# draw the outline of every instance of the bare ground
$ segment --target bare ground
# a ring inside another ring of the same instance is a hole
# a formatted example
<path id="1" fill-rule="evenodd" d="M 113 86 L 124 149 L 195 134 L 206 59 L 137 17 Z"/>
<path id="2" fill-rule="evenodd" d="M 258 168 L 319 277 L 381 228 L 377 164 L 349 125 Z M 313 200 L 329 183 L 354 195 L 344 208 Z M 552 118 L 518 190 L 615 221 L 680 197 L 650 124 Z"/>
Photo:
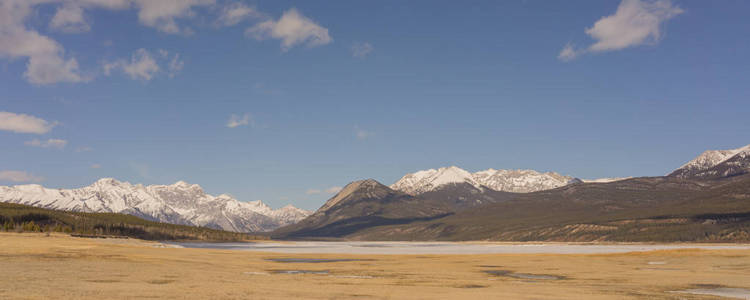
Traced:
<path id="1" fill-rule="evenodd" d="M 161 244 L 136 240 L 119 240 L 75 238 L 63 235 L 0 233 L 0 271 L 4 275 L 0 283 L 0 299 L 38 299 L 43 298 L 86 299 L 147 298 L 212 299 L 495 299 L 719 299 L 714 296 L 679 294 L 670 291 L 700 288 L 750 288 L 750 250 L 670 250 L 620 254 L 566 254 L 397 255 L 287 254 L 225 250 L 165 248 Z M 306 263 L 302 262 L 280 262 L 269 260 L 275 258 L 349 259 L 344 261 Z M 295 271 L 310 271 L 307 275 Z"/>

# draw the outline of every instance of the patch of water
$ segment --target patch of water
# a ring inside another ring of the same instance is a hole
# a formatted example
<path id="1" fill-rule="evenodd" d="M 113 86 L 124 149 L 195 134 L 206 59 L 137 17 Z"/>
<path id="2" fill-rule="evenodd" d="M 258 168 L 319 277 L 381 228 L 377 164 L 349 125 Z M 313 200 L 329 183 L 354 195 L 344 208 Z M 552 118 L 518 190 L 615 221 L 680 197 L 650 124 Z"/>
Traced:
<path id="1" fill-rule="evenodd" d="M 373 276 L 361 275 L 329 275 L 332 277 L 339 278 L 343 278 L 360 279 L 370 279 L 374 278 Z"/>
<path id="2" fill-rule="evenodd" d="M 247 272 L 243 272 L 243 274 L 248 275 L 270 275 L 269 273 L 265 272 L 256 272 L 251 271 Z"/>
<path id="3" fill-rule="evenodd" d="M 190 248 L 201 248 L 224 249 L 264 252 L 305 254 L 312 253 L 370 254 L 480 254 L 596 254 L 637 252 L 661 250 L 690 249 L 723 250 L 750 250 L 750 245 L 746 244 L 721 245 L 699 244 L 610 244 L 603 245 L 589 244 L 536 243 L 528 244 L 504 243 L 421 242 L 331 242 L 302 241 L 281 243 L 273 242 L 241 243 L 163 243 Z"/>
<path id="4" fill-rule="evenodd" d="M 505 270 L 485 270 L 483 272 L 491 275 L 509 277 L 520 279 L 541 280 L 560 280 L 566 277 L 554 275 L 540 274 L 517 273 Z"/>

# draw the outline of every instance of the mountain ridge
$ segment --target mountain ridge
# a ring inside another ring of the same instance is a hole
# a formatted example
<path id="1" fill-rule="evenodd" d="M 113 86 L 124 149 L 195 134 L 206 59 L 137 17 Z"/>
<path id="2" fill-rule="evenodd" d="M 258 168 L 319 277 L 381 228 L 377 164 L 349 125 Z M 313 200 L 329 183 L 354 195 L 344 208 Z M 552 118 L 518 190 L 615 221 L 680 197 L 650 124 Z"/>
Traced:
<path id="1" fill-rule="evenodd" d="M 60 189 L 46 188 L 37 184 L 9 186 L 0 186 L 0 202 L 23 204 L 52 209 L 83 212 L 108 212 L 129 214 L 150 220 L 182 225 L 201 226 L 237 232 L 252 232 L 269 231 L 301 220 L 312 212 L 302 210 L 290 205 L 274 210 L 261 201 L 242 202 L 226 194 L 214 196 L 205 193 L 199 185 L 180 181 L 170 185 L 142 185 L 119 181 L 113 178 L 101 178 L 88 186 L 72 189 Z"/>
<path id="2" fill-rule="evenodd" d="M 560 175 L 554 172 L 540 172 L 533 170 L 520 170 L 489 169 L 472 173 L 455 166 L 449 166 L 436 169 L 423 170 L 407 174 L 389 187 L 413 195 L 417 195 L 435 190 L 446 184 L 466 183 L 478 189 L 489 189 L 497 191 L 524 193 L 556 188 L 570 184 L 583 182 L 579 179 L 571 176 Z"/>
<path id="3" fill-rule="evenodd" d="M 668 176 L 683 178 L 697 177 L 702 178 L 712 178 L 733 176 L 744 174 L 750 172 L 750 143 L 748 145 L 734 149 L 724 150 L 707 150 L 667 175 Z"/>

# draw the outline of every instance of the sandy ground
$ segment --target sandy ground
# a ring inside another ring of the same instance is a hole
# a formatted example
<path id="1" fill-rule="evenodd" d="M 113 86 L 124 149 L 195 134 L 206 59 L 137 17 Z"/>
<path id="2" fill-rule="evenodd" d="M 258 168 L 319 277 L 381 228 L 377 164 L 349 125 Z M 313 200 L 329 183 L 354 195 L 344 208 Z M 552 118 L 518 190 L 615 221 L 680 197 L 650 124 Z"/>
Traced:
<path id="1" fill-rule="evenodd" d="M 440 255 L 356 255 L 334 254 L 285 254 L 229 250 L 164 248 L 162 244 L 135 240 L 108 240 L 77 238 L 59 235 L 0 233 L 0 273 L 4 277 L 0 282 L 0 299 L 32 299 L 45 298 L 68 299 L 158 298 L 199 299 L 540 299 L 721 299 L 715 296 L 682 294 L 669 292 L 690 289 L 750 289 L 750 250 L 666 250 L 632 253 L 598 254 L 508 254 Z M 268 261 L 275 258 L 358 259 L 354 261 L 311 263 Z M 295 270 L 316 271 L 316 274 L 281 274 L 275 273 Z M 483 271 L 496 271 L 494 275 Z"/>

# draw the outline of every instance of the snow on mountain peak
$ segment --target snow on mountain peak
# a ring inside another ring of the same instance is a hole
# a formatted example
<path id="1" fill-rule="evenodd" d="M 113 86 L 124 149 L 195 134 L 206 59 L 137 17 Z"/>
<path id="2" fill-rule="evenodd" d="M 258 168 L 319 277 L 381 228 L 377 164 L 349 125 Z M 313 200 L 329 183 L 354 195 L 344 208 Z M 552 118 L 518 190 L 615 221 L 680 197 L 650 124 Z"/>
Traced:
<path id="1" fill-rule="evenodd" d="M 552 172 L 542 173 L 532 170 L 503 170 L 489 169 L 472 173 L 454 166 L 437 169 L 430 169 L 407 174 L 390 187 L 394 189 L 414 195 L 434 190 L 444 185 L 454 183 L 467 183 L 479 189 L 486 188 L 499 191 L 520 192 L 530 192 L 560 187 L 576 181 L 573 177 L 565 176 Z"/>
<path id="2" fill-rule="evenodd" d="M 288 206 L 275 211 L 260 201 L 242 202 L 225 193 L 215 197 L 205 193 L 199 185 L 180 181 L 170 185 L 133 185 L 127 182 L 120 182 L 113 178 L 101 178 L 89 186 L 75 189 L 50 189 L 37 185 L 22 185 L 10 187 L 0 187 L 0 202 L 9 202 L 62 210 L 93 212 L 110 212 L 131 214 L 147 219 L 178 224 L 210 227 L 220 229 L 245 232 L 254 231 L 266 231 L 297 222 L 309 215 L 311 212 Z"/>
<path id="3" fill-rule="evenodd" d="M 455 166 L 449 166 L 440 168 L 436 170 L 432 169 L 420 171 L 406 175 L 389 187 L 393 189 L 401 191 L 408 194 L 419 194 L 437 189 L 437 188 L 447 184 L 467 183 L 477 188 L 481 188 L 481 186 L 473 177 L 471 173 Z"/>
<path id="4" fill-rule="evenodd" d="M 740 148 L 725 150 L 709 150 L 705 151 L 695 158 L 691 160 L 669 174 L 671 176 L 685 177 L 697 172 L 704 171 L 722 163 L 741 153 L 750 152 L 750 144 Z"/>

